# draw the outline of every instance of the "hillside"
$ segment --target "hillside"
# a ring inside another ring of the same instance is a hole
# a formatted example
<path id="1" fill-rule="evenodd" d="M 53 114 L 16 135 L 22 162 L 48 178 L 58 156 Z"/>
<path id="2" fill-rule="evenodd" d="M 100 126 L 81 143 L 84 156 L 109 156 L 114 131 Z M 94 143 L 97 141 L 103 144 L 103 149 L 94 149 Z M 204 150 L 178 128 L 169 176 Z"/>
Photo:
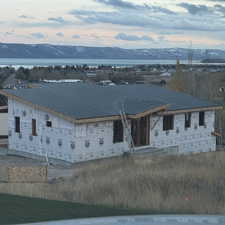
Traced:
<path id="1" fill-rule="evenodd" d="M 205 214 L 225 214 L 225 209 L 224 205 L 225 199 L 225 152 L 211 152 L 191 155 L 187 156 L 163 156 L 163 157 L 136 156 L 129 158 L 117 158 L 93 161 L 74 166 L 74 175 L 70 177 L 55 179 L 43 184 L 24 184 L 14 183 L 10 184 L 4 183 L 0 183 L 0 192 L 5 193 L 11 193 L 28 196 L 93 204 L 102 205 L 106 205 L 114 207 L 125 208 L 143 209 L 158 212 L 181 213 L 188 214 L 192 213 Z"/>
<path id="2" fill-rule="evenodd" d="M 182 60 L 183 59 L 187 59 L 189 53 L 189 49 L 181 48 L 166 48 L 162 49 L 158 48 L 146 49 L 127 49 L 112 47 L 93 47 L 77 46 L 73 46 L 42 44 L 16 44 L 0 43 L 0 58 L 71 58 L 94 59 L 147 59 L 170 60 L 174 60 L 178 58 Z M 193 49 L 193 59 L 197 60 L 201 60 L 205 59 L 207 53 L 207 57 L 221 59 L 225 59 L 225 51 L 213 49 L 209 50 L 197 49 Z"/>

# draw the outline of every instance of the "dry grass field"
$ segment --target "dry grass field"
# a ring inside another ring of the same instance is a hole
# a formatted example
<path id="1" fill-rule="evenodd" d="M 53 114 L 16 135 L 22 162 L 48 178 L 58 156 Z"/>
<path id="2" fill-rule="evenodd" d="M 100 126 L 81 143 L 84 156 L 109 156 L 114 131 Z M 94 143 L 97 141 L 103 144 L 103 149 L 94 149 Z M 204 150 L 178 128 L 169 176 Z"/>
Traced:
<path id="1" fill-rule="evenodd" d="M 144 209 L 158 212 L 191 213 L 206 213 L 210 214 L 225 213 L 225 152 L 217 152 L 213 153 L 204 153 L 186 156 L 156 156 L 152 157 L 148 156 L 137 156 L 126 158 L 118 158 L 101 160 L 80 164 L 74 167 L 74 176 L 67 178 L 56 179 L 44 184 L 0 184 L 0 192 L 52 199 L 63 200 L 90 204 L 105 205 L 123 208 Z"/>

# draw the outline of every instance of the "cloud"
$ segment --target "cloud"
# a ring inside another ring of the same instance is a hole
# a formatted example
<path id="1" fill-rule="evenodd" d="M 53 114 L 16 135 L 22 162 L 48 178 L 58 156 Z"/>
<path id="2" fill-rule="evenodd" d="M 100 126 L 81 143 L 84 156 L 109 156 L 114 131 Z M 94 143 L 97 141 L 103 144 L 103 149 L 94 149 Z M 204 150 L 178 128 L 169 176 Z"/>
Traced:
<path id="1" fill-rule="evenodd" d="M 24 19 L 34 19 L 34 17 L 25 15 L 20 15 L 19 18 Z"/>
<path id="2" fill-rule="evenodd" d="M 179 35 L 184 33 L 180 31 L 179 31 L 162 31 L 158 33 L 161 35 Z"/>
<path id="3" fill-rule="evenodd" d="M 58 32 L 57 31 L 56 36 L 60 37 L 64 37 L 64 33 L 60 32 Z"/>
<path id="4" fill-rule="evenodd" d="M 72 38 L 75 39 L 79 39 L 81 37 L 78 35 L 73 35 Z"/>
<path id="5" fill-rule="evenodd" d="M 223 6 L 221 5 L 217 4 L 214 6 L 217 11 L 221 13 L 222 13 L 223 16 L 225 16 L 225 6 Z M 225 3 L 225 0 L 224 1 Z"/>
<path id="6" fill-rule="evenodd" d="M 165 36 L 159 36 L 157 41 L 160 42 L 168 42 L 168 41 Z"/>
<path id="7" fill-rule="evenodd" d="M 119 25 L 129 27 L 127 26 L 134 27 L 138 27 L 150 30 L 154 29 L 155 30 L 160 30 L 169 31 L 173 30 L 186 31 L 220 31 L 225 29 L 225 25 L 223 21 L 213 18 L 209 16 L 206 17 L 198 16 L 171 15 L 166 17 L 156 14 L 152 14 L 140 12 L 132 13 L 134 12 L 121 11 L 113 12 L 85 10 L 74 10 L 69 12 L 84 23 L 89 24 L 102 24 L 100 23 Z"/>
<path id="8" fill-rule="evenodd" d="M 209 0 L 207 1 L 216 2 L 225 2 L 225 0 Z"/>
<path id="9" fill-rule="evenodd" d="M 14 35 L 14 31 L 10 31 L 12 32 L 5 32 L 4 34 L 5 36 L 9 36 Z"/>
<path id="10" fill-rule="evenodd" d="M 63 27 L 66 25 L 54 22 L 25 22 L 19 23 L 21 22 L 17 23 L 19 22 L 15 23 L 16 26 L 26 28 L 41 27 L 45 27 L 58 28 Z"/>
<path id="11" fill-rule="evenodd" d="M 159 12 L 167 14 L 174 14 L 176 13 L 166 8 L 163 8 L 159 6 L 148 5 L 148 4 L 139 5 L 123 0 L 95 0 L 96 2 L 109 6 L 116 8 L 130 10 L 142 10 L 154 12 Z"/>
<path id="12" fill-rule="evenodd" d="M 126 42 L 129 47 L 137 45 L 142 46 L 167 45 L 164 43 L 168 38 L 170 43 L 193 39 L 193 43 L 204 43 L 209 44 L 219 43 L 222 38 L 225 27 L 225 0 L 201 0 L 196 1 L 192 0 L 160 0 L 95 0 L 88 0 L 81 4 L 76 2 L 63 9 L 48 13 L 49 9 L 46 8 L 41 17 L 37 17 L 37 11 L 32 11 L 29 7 L 20 12 L 15 20 L 12 16 L 11 20 L 5 21 L 5 25 L 2 25 L 2 36 L 5 31 L 10 31 L 9 27 L 16 28 L 16 32 L 23 33 L 29 37 L 31 42 L 36 38 L 42 41 L 45 36 L 55 42 L 59 40 L 73 43 L 79 40 L 80 44 L 91 45 L 108 45 L 109 43 L 115 46 L 115 43 L 122 46 Z M 31 33 L 42 32 L 41 34 L 32 36 Z M 89 34 L 81 35 L 89 28 Z M 6 40 L 10 40 L 10 36 L 5 36 Z M 11 39 L 15 39 L 17 34 L 14 34 Z M 149 36 L 141 36 L 146 33 Z M 90 35 L 95 32 L 96 36 Z M 72 2 L 74 0 L 67 0 Z M 79 30 L 79 33 L 75 32 Z"/>
<path id="13" fill-rule="evenodd" d="M 210 13 L 211 9 L 210 11 L 210 8 L 205 5 L 198 5 L 186 3 L 184 3 L 184 2 L 177 5 L 185 9 L 191 14 L 193 15 L 202 14 Z"/>
<path id="14" fill-rule="evenodd" d="M 34 38 L 38 39 L 42 39 L 46 37 L 43 33 L 38 32 L 36 33 L 31 33 L 30 35 Z"/>
<path id="15" fill-rule="evenodd" d="M 51 17 L 47 19 L 49 20 L 47 21 L 51 21 L 63 24 L 67 23 L 67 21 L 66 21 L 61 17 Z"/>
<path id="16" fill-rule="evenodd" d="M 120 0 L 94 0 L 97 2 L 107 5 L 115 7 L 130 9 L 136 9 L 137 7 L 138 6 L 134 4 L 126 1 Z"/>
<path id="17" fill-rule="evenodd" d="M 128 26 L 130 26 L 145 27 L 153 25 L 156 21 L 153 17 L 147 16 L 144 14 L 136 14 L 135 17 L 133 13 L 132 13 L 120 11 L 120 12 L 103 12 L 87 10 L 74 10 L 70 12 L 70 13 L 82 21 L 89 24 L 101 23 L 112 24 Z"/>
<path id="18" fill-rule="evenodd" d="M 220 16 L 225 17 L 225 6 L 219 4 L 215 4 L 215 5 L 210 7 L 205 5 L 197 5 L 186 3 L 185 4 L 184 2 L 177 5 L 179 6 L 186 9 L 191 15 L 201 15 L 207 14 L 213 16 Z M 225 2 L 225 0 L 215 1 L 213 0 L 215 2 Z"/>
<path id="19" fill-rule="evenodd" d="M 75 23 L 72 21 L 65 20 L 63 17 L 51 17 L 46 21 L 40 21 L 24 22 L 17 22 L 14 24 L 20 27 L 48 27 L 57 28 L 61 27 L 74 25 Z"/>
<path id="20" fill-rule="evenodd" d="M 95 39 L 100 39 L 100 37 L 99 36 L 95 34 L 93 34 L 89 35 L 89 36 Z"/>
<path id="21" fill-rule="evenodd" d="M 118 33 L 115 37 L 115 39 L 119 40 L 132 41 L 155 41 L 150 37 L 145 35 L 143 36 L 130 35 L 123 33 Z"/>

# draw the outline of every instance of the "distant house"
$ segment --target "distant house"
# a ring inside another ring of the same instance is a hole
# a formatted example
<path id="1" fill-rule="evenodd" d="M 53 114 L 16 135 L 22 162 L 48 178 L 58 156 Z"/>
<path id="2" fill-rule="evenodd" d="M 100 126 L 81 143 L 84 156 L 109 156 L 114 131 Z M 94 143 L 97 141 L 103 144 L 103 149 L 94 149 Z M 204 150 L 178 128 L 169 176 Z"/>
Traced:
<path id="1" fill-rule="evenodd" d="M 2 90 L 1 93 L 8 97 L 9 121 L 8 120 L 9 132 L 9 149 L 15 150 L 19 153 L 23 153 L 30 156 L 48 156 L 49 158 L 67 161 L 72 163 L 120 155 L 130 150 L 132 143 L 135 151 L 147 148 L 154 149 L 172 147 L 177 147 L 180 153 L 216 151 L 216 138 L 214 134 L 215 111 L 221 107 L 216 104 L 194 98 L 188 95 L 175 92 L 159 87 L 151 85 L 129 85 L 107 86 L 81 84 L 50 84 L 40 87 L 30 89 L 8 90 Z M 121 118 L 121 113 L 125 115 L 131 132 L 132 139 L 129 139 L 126 133 L 128 133 Z"/>
<path id="2" fill-rule="evenodd" d="M 86 75 L 87 77 L 92 78 L 96 77 L 97 75 L 95 71 L 93 72 L 87 72 Z"/>
<path id="3" fill-rule="evenodd" d="M 101 81 L 100 81 L 96 84 L 103 86 L 113 86 L 116 84 L 114 83 L 110 80 L 103 80 Z"/>
<path id="4" fill-rule="evenodd" d="M 0 96 L 0 139 L 3 138 L 7 138 L 8 134 L 8 113 L 7 98 L 5 96 L 1 95 Z"/>
<path id="5" fill-rule="evenodd" d="M 44 79 L 43 82 L 48 83 L 77 83 L 84 82 L 82 80 L 78 79 L 68 79 L 54 80 L 48 80 Z"/>

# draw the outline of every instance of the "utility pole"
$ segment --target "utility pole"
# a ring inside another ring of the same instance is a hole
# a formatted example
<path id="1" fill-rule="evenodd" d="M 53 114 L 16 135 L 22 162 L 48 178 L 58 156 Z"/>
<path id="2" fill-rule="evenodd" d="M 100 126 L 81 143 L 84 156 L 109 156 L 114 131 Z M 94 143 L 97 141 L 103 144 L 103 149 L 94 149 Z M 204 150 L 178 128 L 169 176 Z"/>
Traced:
<path id="1" fill-rule="evenodd" d="M 188 65 L 192 65 L 193 63 L 193 51 L 192 46 L 192 42 L 191 40 L 190 45 L 188 51 Z"/>

